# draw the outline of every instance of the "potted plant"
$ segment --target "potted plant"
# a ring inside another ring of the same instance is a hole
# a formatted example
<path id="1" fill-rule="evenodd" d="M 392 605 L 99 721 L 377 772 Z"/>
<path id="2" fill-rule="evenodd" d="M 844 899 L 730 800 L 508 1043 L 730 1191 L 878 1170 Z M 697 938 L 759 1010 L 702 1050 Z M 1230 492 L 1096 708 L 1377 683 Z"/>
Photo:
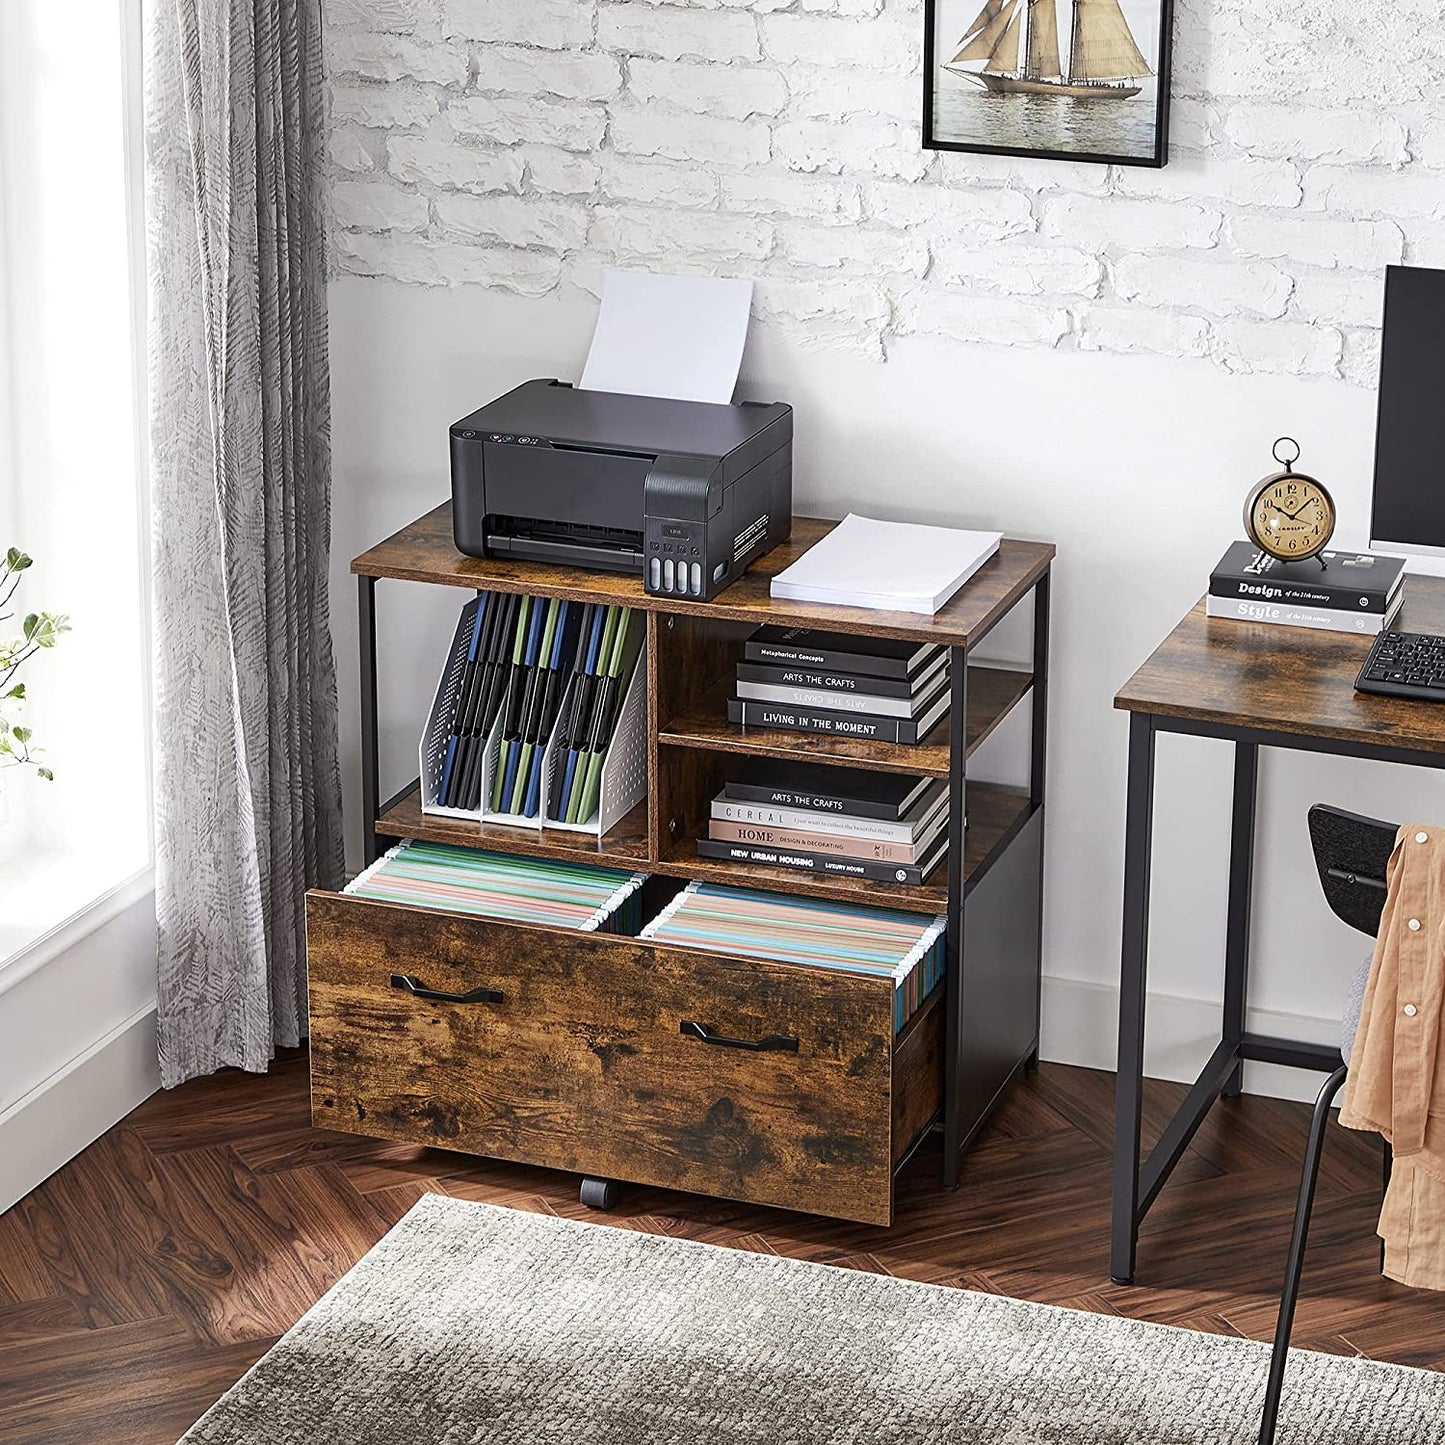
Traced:
<path id="1" fill-rule="evenodd" d="M 14 676 L 39 650 L 53 648 L 61 635 L 71 629 L 66 615 L 47 612 L 30 612 L 23 617 L 20 635 L 0 640 L 0 767 L 26 766 L 34 768 L 39 777 L 48 780 L 54 778 L 51 769 L 37 761 L 41 750 L 34 746 L 32 730 L 15 720 L 26 698 L 26 684 Z M 22 574 L 32 566 L 32 559 L 17 548 L 10 547 L 0 565 L 0 632 L 15 613 L 5 610 L 19 587 Z"/>

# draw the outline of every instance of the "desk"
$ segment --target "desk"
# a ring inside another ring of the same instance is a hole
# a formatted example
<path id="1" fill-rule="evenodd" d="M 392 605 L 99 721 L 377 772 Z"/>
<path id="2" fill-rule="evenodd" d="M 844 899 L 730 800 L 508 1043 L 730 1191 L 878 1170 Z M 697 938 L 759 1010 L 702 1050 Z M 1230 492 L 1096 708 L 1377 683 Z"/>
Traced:
<path id="1" fill-rule="evenodd" d="M 1134 1281 L 1138 1227 L 1216 1099 L 1238 1095 L 1244 1060 L 1331 1072 L 1341 1064 L 1335 1048 L 1248 1033 L 1245 1028 L 1259 748 L 1272 747 L 1445 768 L 1445 705 L 1357 694 L 1352 683 L 1373 639 L 1352 635 L 1207 618 L 1201 600 L 1118 693 L 1114 706 L 1130 713 L 1111 1259 L 1111 1277 L 1120 1285 Z M 1140 1157 L 1155 742 L 1161 731 L 1224 739 L 1235 743 L 1221 1041 L 1142 1167 Z M 1407 577 L 1405 604 L 1394 626 L 1397 630 L 1445 633 L 1445 579 Z"/>

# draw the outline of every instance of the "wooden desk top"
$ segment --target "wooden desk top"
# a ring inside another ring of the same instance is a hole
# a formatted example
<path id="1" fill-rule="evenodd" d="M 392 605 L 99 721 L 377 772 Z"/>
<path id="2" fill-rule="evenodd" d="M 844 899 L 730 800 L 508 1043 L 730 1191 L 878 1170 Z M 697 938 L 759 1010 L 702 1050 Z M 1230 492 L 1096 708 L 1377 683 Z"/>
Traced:
<path id="1" fill-rule="evenodd" d="M 621 603 L 647 610 L 692 614 L 745 622 L 831 629 L 866 635 L 941 642 L 951 646 L 970 646 L 985 634 L 1042 576 L 1057 552 L 1052 544 L 1004 539 L 1000 551 L 934 616 L 772 600 L 769 580 L 836 525 L 833 521 L 795 516 L 789 541 L 761 558 L 711 603 L 645 594 L 640 574 L 600 571 L 499 558 L 477 559 L 460 554 L 454 546 L 450 502 L 446 502 L 351 561 L 353 574 L 507 592 L 534 592 L 584 602 Z"/>
<path id="2" fill-rule="evenodd" d="M 1374 639 L 1363 636 L 1206 617 L 1202 599 L 1115 696 L 1115 707 L 1126 710 L 1354 743 L 1445 753 L 1445 705 L 1355 693 L 1353 683 Z M 1405 578 L 1405 600 L 1393 630 L 1445 634 L 1445 579 L 1412 575 Z"/>

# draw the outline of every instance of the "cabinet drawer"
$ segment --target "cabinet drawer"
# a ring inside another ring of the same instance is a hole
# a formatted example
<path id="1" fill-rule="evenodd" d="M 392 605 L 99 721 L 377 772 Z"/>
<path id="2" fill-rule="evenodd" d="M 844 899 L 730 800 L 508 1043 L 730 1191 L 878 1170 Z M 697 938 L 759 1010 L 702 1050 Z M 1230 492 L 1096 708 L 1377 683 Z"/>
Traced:
<path id="1" fill-rule="evenodd" d="M 932 1113 L 939 1095 L 937 1038 L 942 1009 L 929 1007 L 894 1041 L 891 981 L 596 935 L 409 908 L 333 894 L 308 896 L 313 1118 L 319 1126 L 868 1222 L 890 1222 L 893 1164 Z M 393 985 L 393 976 L 411 978 L 424 990 L 473 1000 L 442 1002 Z"/>

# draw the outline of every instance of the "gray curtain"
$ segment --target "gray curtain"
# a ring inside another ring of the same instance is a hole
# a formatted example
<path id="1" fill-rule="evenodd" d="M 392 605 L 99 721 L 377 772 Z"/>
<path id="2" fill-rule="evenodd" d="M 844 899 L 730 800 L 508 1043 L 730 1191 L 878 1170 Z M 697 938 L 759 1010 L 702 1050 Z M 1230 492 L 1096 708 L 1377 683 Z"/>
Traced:
<path id="1" fill-rule="evenodd" d="M 320 0 L 147 0 L 145 120 L 154 641 L 154 746 L 160 1063 L 167 1087 L 227 1064 L 263 1072 L 276 1049 L 306 1037 L 303 890 L 313 884 L 333 887 L 343 872 L 335 680 L 328 621 L 329 414 L 325 303 L 323 158 L 325 135 Z"/>

